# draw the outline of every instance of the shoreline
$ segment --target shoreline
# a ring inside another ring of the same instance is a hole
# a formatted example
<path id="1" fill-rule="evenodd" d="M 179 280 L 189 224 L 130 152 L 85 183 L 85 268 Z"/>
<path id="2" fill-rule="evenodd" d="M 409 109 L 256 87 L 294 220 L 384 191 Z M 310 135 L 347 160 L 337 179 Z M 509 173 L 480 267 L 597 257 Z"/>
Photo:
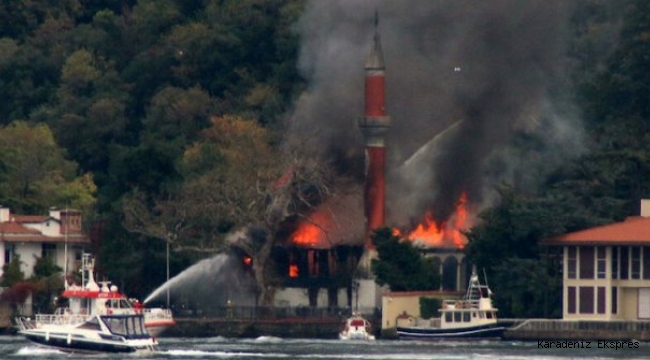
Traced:
<path id="1" fill-rule="evenodd" d="M 163 332 L 159 337 L 179 337 L 196 338 L 221 336 L 227 338 L 256 338 L 262 336 L 273 336 L 283 338 L 302 338 L 337 339 L 345 320 L 337 317 L 323 318 L 312 318 L 250 319 L 203 318 L 175 318 L 176 324 Z M 508 327 L 500 340 L 506 341 L 641 341 L 646 342 L 650 341 L 650 321 L 568 321 L 556 319 L 520 319 L 503 321 Z M 386 340 L 399 340 L 394 328 L 376 330 L 375 335 L 377 339 Z M 16 327 L 11 326 L 0 328 L 0 335 L 17 335 Z M 379 323 L 378 319 L 369 319 L 376 329 Z"/>

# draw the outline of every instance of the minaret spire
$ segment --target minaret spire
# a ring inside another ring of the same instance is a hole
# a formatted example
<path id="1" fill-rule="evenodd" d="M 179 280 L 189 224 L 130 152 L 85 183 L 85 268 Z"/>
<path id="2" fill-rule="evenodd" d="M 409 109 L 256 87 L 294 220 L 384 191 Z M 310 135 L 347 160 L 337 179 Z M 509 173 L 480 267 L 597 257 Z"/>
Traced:
<path id="1" fill-rule="evenodd" d="M 365 209 L 367 224 L 367 246 L 373 248 L 369 241 L 370 232 L 385 225 L 385 136 L 390 126 L 391 120 L 387 115 L 385 107 L 385 68 L 382 48 L 378 28 L 379 18 L 376 10 L 374 20 L 374 38 L 373 45 L 365 63 L 365 108 L 364 115 L 359 121 L 359 126 L 363 134 L 365 142 L 366 162 Z"/>

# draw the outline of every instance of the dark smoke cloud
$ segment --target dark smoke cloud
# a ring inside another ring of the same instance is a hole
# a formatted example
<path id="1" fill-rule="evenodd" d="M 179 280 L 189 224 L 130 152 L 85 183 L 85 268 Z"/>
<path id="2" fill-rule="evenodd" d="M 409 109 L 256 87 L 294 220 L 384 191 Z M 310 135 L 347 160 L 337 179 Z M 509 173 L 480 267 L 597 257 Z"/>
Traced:
<path id="1" fill-rule="evenodd" d="M 572 10 L 571 1 L 561 0 L 436 0 L 376 0 L 312 0 L 297 26 L 302 42 L 299 66 L 310 87 L 295 106 L 289 125 L 293 133 L 312 132 L 314 145 L 322 148 L 326 157 L 336 153 L 341 164 L 358 164 L 363 157 L 363 140 L 356 121 L 363 115 L 363 64 L 372 44 L 374 10 L 380 14 L 379 27 L 387 70 L 387 110 L 393 121 L 387 140 L 390 174 L 387 205 L 390 224 L 401 226 L 430 209 L 439 220 L 444 220 L 453 210 L 460 193 L 465 191 L 476 207 L 485 206 L 492 201 L 494 186 L 502 182 L 532 187 L 544 172 L 582 151 L 582 135 L 580 123 L 567 99 L 564 80 L 566 75 L 567 25 Z M 534 157 L 514 146 L 522 137 L 535 139 Z M 350 166 L 347 171 L 364 171 L 358 166 Z"/>

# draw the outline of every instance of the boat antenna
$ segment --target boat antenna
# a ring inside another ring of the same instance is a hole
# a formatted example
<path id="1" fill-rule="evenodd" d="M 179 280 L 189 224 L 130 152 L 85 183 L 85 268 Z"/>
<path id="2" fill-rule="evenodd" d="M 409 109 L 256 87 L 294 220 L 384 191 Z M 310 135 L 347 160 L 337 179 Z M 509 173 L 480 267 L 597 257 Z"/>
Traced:
<path id="1" fill-rule="evenodd" d="M 68 220 L 68 207 L 66 204 L 65 213 L 59 218 L 63 218 L 61 222 L 65 226 L 64 231 L 64 288 L 67 289 L 68 287 L 68 276 L 67 278 L 68 272 L 68 224 L 67 226 Z"/>
<path id="2" fill-rule="evenodd" d="M 489 286 L 486 273 L 485 268 L 481 269 L 483 270 L 485 282 L 486 287 L 490 288 L 489 287 Z"/>

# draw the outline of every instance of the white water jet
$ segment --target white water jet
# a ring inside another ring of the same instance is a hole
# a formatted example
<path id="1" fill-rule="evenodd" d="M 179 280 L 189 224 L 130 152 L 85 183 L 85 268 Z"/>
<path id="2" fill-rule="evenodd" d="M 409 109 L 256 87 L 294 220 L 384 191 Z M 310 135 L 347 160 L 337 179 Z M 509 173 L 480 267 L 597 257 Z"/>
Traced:
<path id="1" fill-rule="evenodd" d="M 163 300 L 166 296 L 167 290 L 175 301 L 189 302 L 199 307 L 224 305 L 229 300 L 239 305 L 254 305 L 255 301 L 254 292 L 254 282 L 251 276 L 245 273 L 242 265 L 237 258 L 226 254 L 220 254 L 210 258 L 204 259 L 186 269 L 163 284 L 155 290 L 144 300 L 145 304 L 154 300 Z"/>

